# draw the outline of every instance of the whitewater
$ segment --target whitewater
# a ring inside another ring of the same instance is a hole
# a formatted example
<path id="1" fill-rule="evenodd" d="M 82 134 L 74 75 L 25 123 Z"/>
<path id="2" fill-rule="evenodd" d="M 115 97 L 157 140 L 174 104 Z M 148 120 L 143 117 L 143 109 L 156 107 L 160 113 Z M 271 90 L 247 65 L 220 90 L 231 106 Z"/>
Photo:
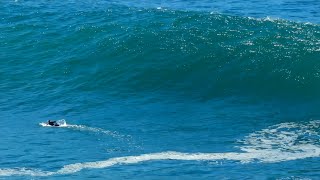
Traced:
<path id="1" fill-rule="evenodd" d="M 77 1 L 73 0 L 59 1 L 19 1 L 5 0 L 0 3 L 0 179 L 178 179 L 317 179 L 320 175 L 319 167 L 320 151 L 320 49 L 319 2 L 314 0 L 302 1 L 295 0 L 245 1 L 222 0 L 214 1 L 135 1 L 117 0 Z M 45 123 L 50 119 L 56 121 L 61 125 L 53 128 Z"/>
<path id="2" fill-rule="evenodd" d="M 315 120 L 304 124 L 288 123 L 284 123 L 272 126 L 272 127 L 258 131 L 248 135 L 247 138 L 241 141 L 244 145 L 239 148 L 244 152 L 212 153 L 186 153 L 170 151 L 168 152 L 153 153 L 134 156 L 116 157 L 101 161 L 76 163 L 63 166 L 63 167 L 55 172 L 49 172 L 28 168 L 27 167 L 10 169 L 11 168 L 4 168 L 0 169 L 0 176 L 24 175 L 35 176 L 49 176 L 57 174 L 70 174 L 75 173 L 84 169 L 92 169 L 107 168 L 111 166 L 119 165 L 134 164 L 146 161 L 172 160 L 187 161 L 212 161 L 225 160 L 238 161 L 241 163 L 271 163 L 315 157 L 320 157 L 320 135 L 317 131 L 320 126 L 320 120 Z M 73 125 L 67 124 L 65 120 L 58 120 L 57 122 L 62 125 L 58 127 L 49 126 L 45 123 L 40 123 L 40 125 L 44 127 L 60 128 L 83 129 L 81 130 L 103 133 L 119 138 L 109 131 L 98 128 L 87 127 L 82 125 Z M 310 139 L 307 137 L 311 134 L 314 138 Z M 302 141 L 297 138 L 303 138 L 303 141 Z"/>

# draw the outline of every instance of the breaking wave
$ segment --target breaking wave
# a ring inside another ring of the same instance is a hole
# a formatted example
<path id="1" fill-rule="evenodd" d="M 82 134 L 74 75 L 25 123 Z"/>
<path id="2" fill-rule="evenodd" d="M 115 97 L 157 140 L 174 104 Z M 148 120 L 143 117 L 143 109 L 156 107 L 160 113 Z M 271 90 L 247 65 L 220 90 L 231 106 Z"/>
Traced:
<path id="1" fill-rule="evenodd" d="M 32 39 L 32 33 L 27 33 L 30 27 L 19 21 L 14 24 L 10 24 L 10 19 L 3 18 L 4 24 L 1 30 L 23 35 L 11 37 L 14 39 L 0 39 L 7 46 L 2 47 L 3 52 L 11 52 L 11 47 L 15 47 L 15 51 L 28 52 L 30 59 L 36 59 L 40 56 L 45 58 L 39 66 L 41 76 L 32 76 L 28 73 L 12 71 L 10 66 L 16 67 L 15 60 L 3 65 L 7 76 L 22 82 L 34 80 L 35 84 L 21 88 L 18 83 L 8 82 L 4 88 L 30 91 L 35 87 L 39 87 L 35 91 L 45 96 L 48 92 L 47 87 L 59 88 L 62 82 L 64 85 L 62 94 L 72 92 L 101 92 L 113 94 L 134 94 L 138 92 L 144 95 L 148 93 L 179 93 L 189 98 L 197 98 L 210 99 L 222 95 L 246 94 L 255 95 L 288 96 L 292 98 L 309 96 L 319 98 L 320 82 L 320 64 L 318 60 L 320 56 L 320 29 L 319 25 L 307 23 L 299 23 L 278 19 L 264 18 L 258 19 L 225 15 L 216 13 L 144 8 L 130 8 L 122 6 L 113 6 L 93 11 L 70 12 L 66 14 L 59 12 L 38 12 L 45 14 L 49 13 L 58 19 L 51 19 L 56 26 L 49 26 L 41 21 L 33 27 L 35 32 L 42 32 L 42 38 L 29 45 L 22 42 L 18 48 L 15 43 L 21 39 Z M 7 53 L 5 59 L 17 59 L 14 53 Z M 49 78 L 53 76 L 56 78 L 43 82 L 44 77 Z M 27 59 L 20 62 L 22 66 L 31 60 Z M 76 21 L 74 17 L 87 20 L 83 22 Z M 62 17 L 66 23 L 55 22 Z M 53 48 L 38 50 L 46 46 L 59 48 Z M 52 98 L 49 102 L 62 100 Z M 21 16 L 16 19 L 29 19 Z M 119 17 L 129 17 L 119 20 Z"/>

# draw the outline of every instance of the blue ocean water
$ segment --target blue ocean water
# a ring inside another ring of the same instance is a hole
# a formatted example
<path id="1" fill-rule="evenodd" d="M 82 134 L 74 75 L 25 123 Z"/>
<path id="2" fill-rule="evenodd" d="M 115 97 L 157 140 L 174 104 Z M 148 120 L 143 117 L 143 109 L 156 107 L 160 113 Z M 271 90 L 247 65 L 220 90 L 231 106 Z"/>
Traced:
<path id="1" fill-rule="evenodd" d="M 0 113 L 1 117 L 0 134 L 0 179 L 177 179 L 319 179 L 320 175 L 320 93 L 320 2 L 315 0 L 243 1 L 239 0 L 215 1 L 136 1 L 116 0 L 110 1 L 94 0 L 38 1 L 0 1 Z M 49 119 L 58 121 L 63 125 L 51 128 L 44 123 Z"/>

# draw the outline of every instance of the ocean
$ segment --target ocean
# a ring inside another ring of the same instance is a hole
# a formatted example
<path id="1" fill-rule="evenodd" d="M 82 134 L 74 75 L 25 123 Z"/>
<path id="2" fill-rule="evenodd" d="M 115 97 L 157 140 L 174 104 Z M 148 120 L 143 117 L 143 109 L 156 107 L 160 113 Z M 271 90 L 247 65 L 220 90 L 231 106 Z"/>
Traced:
<path id="1" fill-rule="evenodd" d="M 214 0 L 134 1 L 122 0 L 79 0 L 51 1 L 3 0 L 0 5 L 0 179 L 218 179 L 273 179 L 282 180 L 319 179 L 320 171 L 320 0 L 270 0 L 266 1 L 248 0 Z M 61 125 L 55 128 L 45 124 L 49 120 L 55 120 Z"/>

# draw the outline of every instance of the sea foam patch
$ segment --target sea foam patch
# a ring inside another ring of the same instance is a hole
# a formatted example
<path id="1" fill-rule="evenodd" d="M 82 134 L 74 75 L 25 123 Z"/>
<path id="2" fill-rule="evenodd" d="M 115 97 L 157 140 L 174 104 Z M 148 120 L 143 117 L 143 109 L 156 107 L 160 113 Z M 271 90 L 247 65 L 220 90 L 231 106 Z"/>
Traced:
<path id="1" fill-rule="evenodd" d="M 130 136 L 123 135 L 116 132 L 111 131 L 100 128 L 85 126 L 86 125 L 81 125 L 67 124 L 66 120 L 64 119 L 60 119 L 62 120 L 56 120 L 56 123 L 60 125 L 58 126 L 53 126 L 49 125 L 45 122 L 38 123 L 40 124 L 38 125 L 45 127 L 62 128 L 67 128 L 75 130 L 83 131 L 87 131 L 96 133 L 103 134 L 111 136 L 115 138 L 129 138 Z"/>
<path id="2" fill-rule="evenodd" d="M 211 161 L 224 160 L 237 161 L 241 163 L 259 162 L 262 163 L 270 163 L 293 160 L 316 157 L 320 157 L 320 135 L 319 130 L 320 124 L 320 120 L 317 120 L 306 123 L 282 123 L 250 134 L 243 140 L 238 142 L 244 144 L 239 147 L 242 152 L 214 153 L 187 153 L 171 151 L 165 152 L 144 154 L 135 156 L 128 156 L 111 158 L 106 160 L 90 162 L 75 163 L 63 166 L 61 169 L 52 172 L 26 168 L 6 168 L 0 169 L 0 176 L 10 176 L 14 175 L 21 176 L 48 176 L 60 174 L 70 174 L 78 172 L 85 169 L 95 169 L 106 168 L 117 165 L 134 164 L 149 161 L 169 160 L 186 161 Z"/>

